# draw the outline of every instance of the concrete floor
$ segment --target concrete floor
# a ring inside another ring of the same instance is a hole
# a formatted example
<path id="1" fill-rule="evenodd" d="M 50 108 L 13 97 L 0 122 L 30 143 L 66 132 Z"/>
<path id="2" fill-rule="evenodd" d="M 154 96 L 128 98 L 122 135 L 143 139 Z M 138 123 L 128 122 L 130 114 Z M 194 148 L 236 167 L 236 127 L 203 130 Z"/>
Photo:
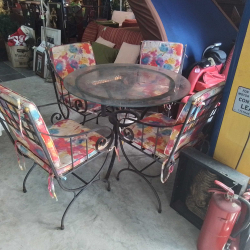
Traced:
<path id="1" fill-rule="evenodd" d="M 55 186 L 58 202 L 50 198 L 47 188 L 47 173 L 38 167 L 32 172 L 27 182 L 27 194 L 22 193 L 22 182 L 27 171 L 21 171 L 18 166 L 15 151 L 5 132 L 0 138 L 0 250 L 41 250 L 45 249 L 102 250 L 131 250 L 192 250 L 196 249 L 196 243 L 199 232 L 195 227 L 169 207 L 174 177 L 173 173 L 166 185 L 161 185 L 159 178 L 152 181 L 160 196 L 163 207 L 162 213 L 158 214 L 156 207 L 156 199 L 147 185 L 137 176 L 127 172 L 123 173 L 119 182 L 115 178 L 118 171 L 127 165 L 123 156 L 120 162 L 116 161 L 110 178 L 111 184 L 111 192 L 106 191 L 106 185 L 102 182 L 96 182 L 90 188 L 83 192 L 81 196 L 72 206 L 65 220 L 65 231 L 56 229 L 60 224 L 61 217 L 67 205 L 74 196 L 70 193 L 62 191 L 56 182 Z M 29 98 L 39 105 L 55 101 L 52 83 L 45 83 L 43 79 L 34 76 L 17 80 L 1 83 L 4 85 Z M 128 149 L 128 155 L 138 164 L 144 164 L 149 160 L 139 153 Z M 48 125 L 50 115 L 57 110 L 56 106 L 41 111 Z M 103 159 L 98 159 L 90 164 L 86 170 L 92 171 Z M 106 118 L 101 118 L 100 125 L 108 124 Z M 26 167 L 32 166 L 32 161 L 26 160 Z M 153 171 L 159 171 L 160 165 L 156 164 Z M 106 166 L 102 175 L 104 175 L 107 168 Z M 89 127 L 95 125 L 88 123 Z M 73 183 L 75 179 L 68 180 Z"/>

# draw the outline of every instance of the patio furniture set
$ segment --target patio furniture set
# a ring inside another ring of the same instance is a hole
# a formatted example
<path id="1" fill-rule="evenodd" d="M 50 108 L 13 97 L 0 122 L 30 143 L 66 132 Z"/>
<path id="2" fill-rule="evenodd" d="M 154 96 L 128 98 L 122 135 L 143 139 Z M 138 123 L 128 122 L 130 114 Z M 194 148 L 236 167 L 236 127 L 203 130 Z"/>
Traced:
<path id="1" fill-rule="evenodd" d="M 109 178 L 120 147 L 128 165 L 117 173 L 118 180 L 125 171 L 139 175 L 150 187 L 158 202 L 158 213 L 162 211 L 160 198 L 149 179 L 158 177 L 164 184 L 173 170 L 175 162 L 179 155 L 180 150 L 185 147 L 201 145 L 206 138 L 206 132 L 218 108 L 224 84 L 223 82 L 192 95 L 185 103 L 181 103 L 182 108 L 176 115 L 176 119 L 171 118 L 163 112 L 157 112 L 155 107 L 165 107 L 173 102 L 178 103 L 181 99 L 189 94 L 191 86 L 187 79 L 180 74 L 182 69 L 184 48 L 182 45 L 168 42 L 152 42 L 157 51 L 151 52 L 150 41 L 145 41 L 142 45 L 140 64 L 106 64 L 96 65 L 91 44 L 85 42 L 53 47 L 47 52 L 50 59 L 48 66 L 52 73 L 56 102 L 37 107 L 33 102 L 5 87 L 0 84 L 0 121 L 18 153 L 33 160 L 34 164 L 27 173 L 23 183 L 23 192 L 26 192 L 26 180 L 35 166 L 41 166 L 48 174 L 48 187 L 51 197 L 56 198 L 53 179 L 56 179 L 60 187 L 67 192 L 72 192 L 74 196 L 65 211 L 61 220 L 61 229 L 64 229 L 64 220 L 67 213 L 72 204 L 87 187 L 97 180 L 104 180 L 107 184 L 107 189 L 110 190 L 110 183 Z M 88 181 L 76 174 L 77 170 L 104 154 L 106 155 L 103 163 Z M 139 170 L 126 153 L 125 144 L 138 150 L 152 161 L 143 168 Z M 47 127 L 39 111 L 49 105 L 58 105 L 60 112 L 52 114 L 51 119 L 52 125 Z M 88 126 L 88 121 L 95 119 L 97 123 L 100 116 L 107 117 L 113 128 L 99 125 L 94 129 Z M 71 174 L 83 183 L 78 187 L 67 187 L 67 177 Z M 101 172 L 108 158 L 110 152 L 112 154 L 110 163 L 104 178 L 100 177 Z M 82 122 L 78 123 L 68 118 L 73 111 L 82 116 Z M 159 168 L 154 165 L 156 173 L 150 176 L 147 171 L 155 162 L 159 162 Z"/>

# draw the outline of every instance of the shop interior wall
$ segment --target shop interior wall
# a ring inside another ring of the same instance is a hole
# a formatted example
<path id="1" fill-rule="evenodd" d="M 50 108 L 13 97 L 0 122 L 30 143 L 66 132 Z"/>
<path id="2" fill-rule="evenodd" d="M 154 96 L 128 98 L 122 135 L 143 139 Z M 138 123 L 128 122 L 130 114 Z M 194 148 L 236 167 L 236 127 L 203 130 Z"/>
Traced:
<path id="1" fill-rule="evenodd" d="M 185 59 L 184 70 L 184 74 L 187 73 L 188 66 L 195 62 L 200 61 L 202 53 L 205 47 L 216 42 L 222 42 L 222 48 L 228 53 L 232 46 L 232 42 L 236 39 L 237 31 L 215 5 L 211 0 L 204 0 L 200 1 L 194 0 L 152 0 L 153 3 L 163 23 L 169 41 L 187 44 L 187 52 L 188 58 Z"/>

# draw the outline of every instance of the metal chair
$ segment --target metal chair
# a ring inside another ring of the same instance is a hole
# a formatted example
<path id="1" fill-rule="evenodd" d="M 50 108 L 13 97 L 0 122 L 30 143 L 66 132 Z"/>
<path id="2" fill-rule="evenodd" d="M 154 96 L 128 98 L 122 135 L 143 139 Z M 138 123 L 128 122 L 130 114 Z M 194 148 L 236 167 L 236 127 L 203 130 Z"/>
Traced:
<path id="1" fill-rule="evenodd" d="M 158 201 L 158 212 L 161 213 L 161 201 L 156 191 L 149 180 L 146 178 L 155 178 L 160 177 L 162 183 L 166 182 L 170 174 L 173 170 L 175 161 L 178 157 L 181 149 L 188 146 L 196 146 L 200 143 L 204 142 L 209 128 L 208 124 L 211 124 L 211 120 L 217 111 L 222 94 L 224 83 L 220 83 L 215 87 L 199 92 L 192 96 L 190 98 L 183 108 L 178 118 L 174 120 L 160 113 L 154 113 L 140 120 L 129 118 L 125 115 L 124 120 L 119 120 L 118 125 L 120 128 L 120 147 L 128 163 L 128 167 L 119 171 L 117 175 L 117 180 L 119 180 L 121 173 L 128 171 L 137 174 L 145 180 L 154 193 Z M 140 151 L 154 160 L 142 169 L 138 169 L 131 161 L 124 150 L 123 142 Z M 154 175 L 148 174 L 144 172 L 156 162 L 159 162 L 162 166 L 160 172 Z M 126 113 L 125 109 L 122 113 Z M 128 111 L 126 112 L 130 113 L 133 111 Z"/>
<path id="2" fill-rule="evenodd" d="M 64 119 L 68 119 L 70 114 L 70 110 L 74 111 L 83 116 L 82 125 L 86 122 L 86 117 L 101 110 L 101 105 L 96 103 L 86 101 L 75 96 L 69 93 L 65 88 L 63 84 L 63 79 L 70 73 L 77 69 L 80 69 L 88 66 L 95 65 L 95 60 L 91 44 L 89 43 L 76 43 L 72 44 L 64 45 L 52 47 L 49 52 L 50 61 L 48 59 L 48 66 L 51 73 L 55 91 L 57 101 L 60 111 L 64 118 Z M 98 116 L 87 120 L 88 121 L 99 117 Z"/>
<path id="3" fill-rule="evenodd" d="M 60 186 L 63 190 L 74 194 L 73 198 L 67 207 L 61 219 L 61 229 L 64 229 L 64 220 L 69 208 L 81 193 L 90 185 L 94 182 L 100 179 L 99 175 L 106 161 L 113 139 L 113 131 L 107 127 L 100 127 L 97 129 L 89 129 L 72 120 L 67 119 L 58 121 L 50 127 L 47 127 L 35 104 L 24 97 L 1 85 L 0 86 L 0 112 L 3 118 L 0 117 L 0 123 L 4 128 L 15 148 L 18 153 L 34 161 L 33 165 L 28 172 L 23 182 L 23 193 L 27 192 L 25 184 L 29 175 L 36 165 L 42 167 L 48 174 L 48 187 L 51 197 L 57 199 L 54 189 L 53 179 L 55 178 Z M 75 173 L 75 171 L 105 153 L 108 153 L 103 163 L 94 173 L 89 180 L 85 180 L 80 176 Z M 71 174 L 83 183 L 80 186 L 71 188 L 67 180 L 68 174 Z M 22 169 L 18 154 L 17 155 L 20 168 Z M 61 114 L 57 114 L 57 118 L 62 118 Z"/>

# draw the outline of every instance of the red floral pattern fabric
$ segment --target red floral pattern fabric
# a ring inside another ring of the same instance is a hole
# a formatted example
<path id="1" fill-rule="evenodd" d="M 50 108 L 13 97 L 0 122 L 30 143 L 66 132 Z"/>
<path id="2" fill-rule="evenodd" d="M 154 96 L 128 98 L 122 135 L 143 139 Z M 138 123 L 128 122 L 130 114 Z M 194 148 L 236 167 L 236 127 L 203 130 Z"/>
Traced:
<path id="1" fill-rule="evenodd" d="M 177 158 L 179 154 L 178 150 L 185 146 L 194 146 L 203 136 L 202 130 L 204 125 L 207 121 L 212 111 L 220 97 L 217 94 L 221 92 L 224 86 L 224 82 L 209 89 L 207 89 L 192 96 L 185 105 L 182 110 L 177 119 L 175 120 L 169 118 L 160 113 L 153 114 L 141 120 L 142 123 L 146 123 L 148 125 L 143 125 L 139 123 L 134 123 L 128 127 L 133 131 L 134 137 L 133 142 L 145 148 L 160 157 L 166 159 L 170 154 L 175 144 L 192 104 L 194 104 L 191 111 L 191 114 L 184 129 L 184 132 L 181 137 L 175 150 L 174 158 Z M 152 127 L 149 125 L 167 126 L 159 129 L 157 134 L 157 127 Z M 200 110 L 202 106 L 204 109 Z M 158 133 L 158 139 L 156 138 Z"/>
<path id="2" fill-rule="evenodd" d="M 6 121 L 14 126 L 9 126 L 16 138 L 16 145 L 21 152 L 31 158 L 39 165 L 44 168 L 47 172 L 52 173 L 51 167 L 43 149 L 37 142 L 38 141 L 38 137 L 32 126 L 31 127 L 32 122 L 23 110 L 28 108 L 34 124 L 38 131 L 42 133 L 41 137 L 45 145 L 58 174 L 60 175 L 72 169 L 71 152 L 69 139 L 53 137 L 53 135 L 60 136 L 64 136 L 76 134 L 89 131 L 89 129 L 72 120 L 64 120 L 60 121 L 48 128 L 45 123 L 35 104 L 24 97 L 1 85 L 0 86 L 0 96 L 3 100 L 0 99 L 0 111 L 3 115 Z M 95 146 L 98 139 L 102 137 L 102 136 L 95 132 L 91 132 L 86 135 L 79 136 L 72 139 L 73 153 L 73 167 L 75 167 L 97 153 Z M 20 127 L 18 114 L 20 109 L 20 116 L 22 123 Z M 20 108 L 17 109 L 7 103 L 12 104 Z M 31 123 L 26 122 L 24 118 L 31 122 Z M 88 147 L 85 145 L 87 140 Z"/>
<path id="3" fill-rule="evenodd" d="M 55 69 L 61 78 L 63 79 L 70 73 L 78 69 L 93 65 L 96 65 L 92 47 L 89 43 L 76 43 L 74 44 L 64 45 L 52 47 L 50 50 L 51 58 L 52 62 L 54 65 Z"/>
<path id="4" fill-rule="evenodd" d="M 154 66 L 163 68 L 179 73 L 183 55 L 183 44 L 170 42 L 156 41 L 144 41 L 142 42 L 141 51 L 140 64 Z"/>
<path id="5" fill-rule="evenodd" d="M 73 162 L 73 167 L 75 167 L 89 158 L 95 155 L 97 152 L 95 148 L 97 140 L 103 136 L 95 132 L 91 132 L 86 135 L 84 135 L 72 138 Z M 70 139 L 53 137 L 52 138 L 60 158 L 61 164 L 57 169 L 58 174 L 64 173 L 72 169 L 71 152 L 70 143 Z M 72 120 L 62 120 L 53 125 L 49 129 L 49 133 L 55 135 L 60 136 L 64 136 L 76 134 L 89 131 L 90 129 L 83 126 L 76 122 Z"/>
<path id="6" fill-rule="evenodd" d="M 90 43 L 76 43 L 74 44 L 56 46 L 50 49 L 51 60 L 58 75 L 63 79 L 70 73 L 74 71 L 88 66 L 95 65 L 95 60 L 92 47 Z M 71 102 L 70 106 L 75 106 L 75 101 L 80 99 L 73 95 L 68 93 L 64 86 L 62 81 L 56 76 L 57 81 L 56 84 L 58 93 L 61 95 L 66 95 L 66 103 Z M 102 105 L 90 102 L 87 102 L 87 110 L 92 112 L 97 111 L 101 109 L 101 106 Z M 85 104 L 86 103 L 82 102 L 83 106 L 82 109 L 85 110 Z"/>
<path id="7" fill-rule="evenodd" d="M 164 152 L 164 150 L 167 144 L 171 134 L 173 128 L 169 127 L 159 128 L 158 133 L 156 127 L 151 127 L 150 125 L 172 126 L 170 124 L 174 124 L 175 120 L 169 118 L 160 113 L 156 113 L 156 114 L 151 115 L 141 120 L 141 122 L 149 124 L 148 126 L 137 123 L 135 123 L 129 126 L 129 128 L 133 130 L 134 136 L 134 142 L 139 145 L 160 157 L 163 158 L 165 157 Z M 155 147 L 156 143 L 158 145 Z"/>
<path id="8" fill-rule="evenodd" d="M 16 140 L 22 144 L 34 154 L 45 162 L 48 162 L 43 149 L 35 142 L 39 140 L 34 133 L 32 126 L 24 121 L 24 118 L 30 120 L 28 116 L 23 110 L 28 109 L 38 131 L 42 133 L 41 137 L 47 148 L 50 157 L 55 167 L 59 167 L 61 163 L 55 146 L 50 136 L 44 134 L 48 134 L 48 130 L 44 121 L 42 117 L 35 104 L 24 97 L 1 85 L 0 86 L 0 96 L 4 101 L 1 100 L 0 101 L 0 110 L 6 120 L 14 126 L 9 126 L 16 138 Z M 6 101 L 18 108 L 15 108 L 7 103 L 5 102 Z M 21 127 L 19 121 L 18 112 L 20 115 Z M 20 127 L 22 132 L 20 132 Z M 23 129 L 26 128 L 27 130 Z"/>
<path id="9" fill-rule="evenodd" d="M 83 135 L 72 139 L 73 159 L 73 165 L 72 167 L 71 152 L 70 143 L 70 139 L 61 138 L 53 137 L 53 134 L 59 136 L 64 136 L 76 134 L 89 131 L 89 129 L 83 126 L 72 120 L 62 120 L 53 125 L 48 129 L 50 134 L 52 134 L 51 138 L 52 138 L 58 153 L 60 160 L 61 164 L 58 166 L 56 168 L 58 174 L 61 175 L 66 172 L 77 166 L 96 154 L 97 152 L 95 148 L 96 141 L 102 136 L 97 133 L 93 132 L 89 133 L 87 137 Z M 39 158 L 23 145 L 21 143 L 17 143 L 17 146 L 22 153 L 35 161 L 39 165 L 45 169 L 46 171 L 51 172 L 51 170 L 48 164 L 47 160 L 44 161 Z M 88 139 L 88 149 L 87 151 L 86 142 Z"/>

